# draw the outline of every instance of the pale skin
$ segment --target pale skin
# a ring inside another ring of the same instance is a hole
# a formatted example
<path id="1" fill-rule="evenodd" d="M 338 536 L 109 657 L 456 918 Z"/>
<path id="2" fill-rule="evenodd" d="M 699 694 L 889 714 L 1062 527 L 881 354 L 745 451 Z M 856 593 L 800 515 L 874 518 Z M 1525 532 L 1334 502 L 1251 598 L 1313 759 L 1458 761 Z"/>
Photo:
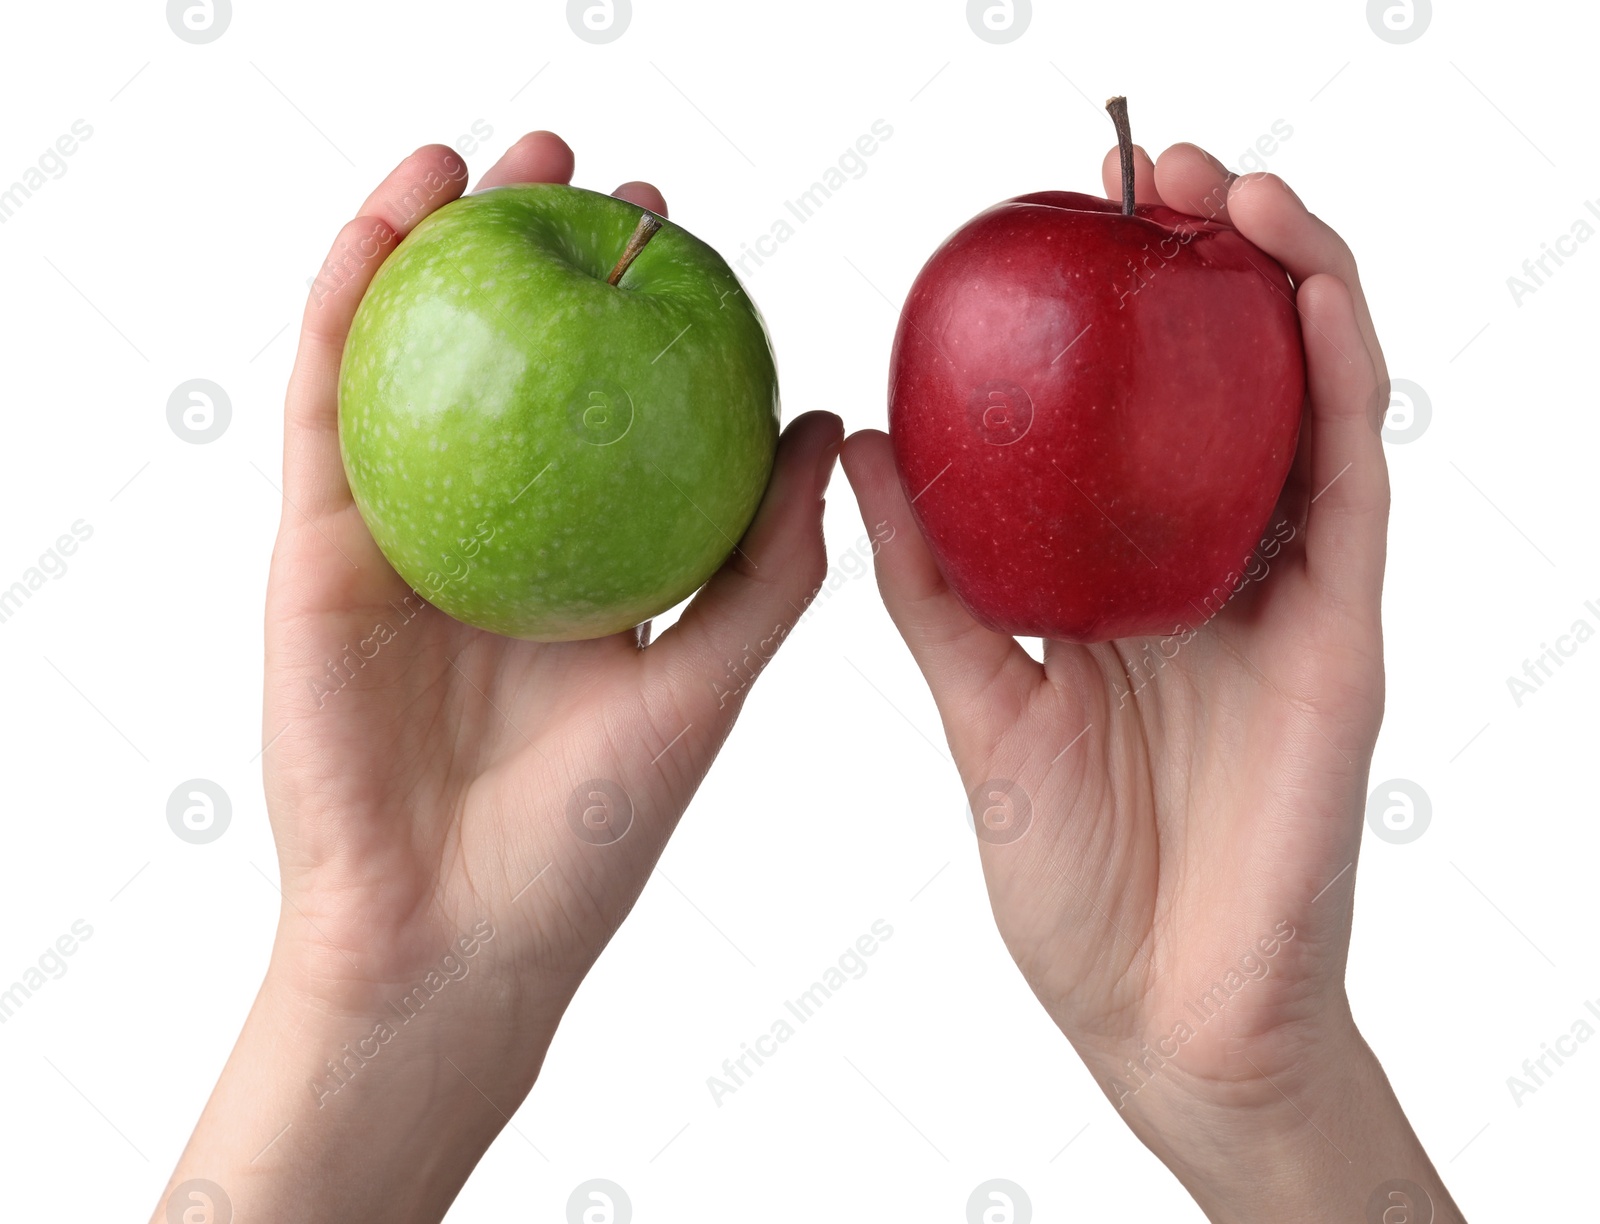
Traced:
<path id="1" fill-rule="evenodd" d="M 1294 533 L 1223 612 L 1182 642 L 1045 643 L 1042 666 L 1010 638 L 987 631 L 958 603 L 915 529 L 884 433 L 864 430 L 847 440 L 842 459 L 866 523 L 890 522 L 896 541 L 875 559 L 881 595 L 934 693 L 955 761 L 970 794 L 991 779 L 1014 780 L 1032 800 L 1031 826 L 1018 840 L 979 842 L 992 908 L 1003 938 L 1033 990 L 1137 1135 L 1169 1166 L 1212 1220 L 1232 1223 L 1365 1219 L 1371 1192 L 1393 1178 L 1415 1182 L 1432 1198 L 1437 1224 L 1462 1220 L 1352 1018 L 1343 983 L 1369 767 L 1384 704 L 1380 603 L 1390 493 L 1379 426 L 1388 402 L 1386 368 L 1348 246 L 1273 174 L 1236 179 L 1196 145 L 1179 144 L 1155 161 L 1136 153 L 1136 200 L 1225 220 L 1281 263 L 1294 279 L 1308 362 L 1308 405 L 1294 471 L 1273 521 Z M 1232 970 L 1242 986 L 1204 1023 L 1187 1007 Z M 1174 1052 L 1131 1077 L 1126 1064 L 1160 1040 Z M 1103 164 L 1106 195 L 1121 198 L 1116 151 Z"/>
<path id="2" fill-rule="evenodd" d="M 718 695 L 729 663 L 781 641 L 826 573 L 821 504 L 844 432 L 837 416 L 808 412 L 785 429 L 771 487 L 738 552 L 657 642 L 644 630 L 586 643 L 535 645 L 472 630 L 421 604 L 382 559 L 352 502 L 337 449 L 336 374 L 349 319 L 382 259 L 416 222 L 466 189 L 466 166 L 437 144 L 402 161 L 341 233 L 308 304 L 285 410 L 284 505 L 267 594 L 263 764 L 284 899 L 269 971 L 233 1052 L 152 1218 L 164 1222 L 172 1189 L 195 1178 L 223 1186 L 239 1219 L 439 1221 L 480 1157 L 531 1089 L 564 1008 L 638 895 L 749 691 Z M 1222 214 L 1292 273 L 1305 326 L 1313 402 L 1289 508 L 1343 468 L 1260 590 L 1248 590 L 1119 709 L 1124 644 L 1048 648 L 1045 666 L 975 624 L 943 584 L 912 522 L 882 434 L 858 433 L 843 452 L 866 521 L 896 526 L 877 563 L 882 595 L 934 690 L 965 783 L 1015 777 L 1034 797 L 1034 825 L 1018 843 L 982 848 L 996 921 L 1043 1004 L 1104 1084 L 1144 1038 L 1165 1035 L 1188 1000 L 1284 919 L 1296 932 L 1227 1010 L 1120 1111 L 1216 1221 L 1359 1219 L 1370 1188 L 1392 1177 L 1426 1186 L 1441 1223 L 1460 1220 L 1349 1015 L 1342 984 L 1353 877 L 1367 767 L 1383 705 L 1379 597 L 1389 494 L 1376 424 L 1386 374 L 1348 250 L 1272 177 L 1234 184 L 1194 146 L 1177 146 L 1154 167 L 1140 154 L 1138 196 L 1196 213 L 1221 184 Z M 575 834 L 567 816 L 573 790 L 597 777 L 620 785 L 634 813 L 622 840 L 598 845 Z M 571 180 L 574 156 L 557 136 L 526 135 L 477 184 Z M 404 1024 L 392 1005 L 445 966 L 448 982 Z M 326 666 L 360 643 L 366 661 L 329 693 Z M 615 194 L 664 214 L 656 189 L 630 182 Z"/>
<path id="3" fill-rule="evenodd" d="M 170 1183 L 202 1177 L 224 1188 L 239 1219 L 297 1222 L 439 1220 L 481 1155 L 532 1087 L 557 1022 L 585 974 L 638 897 L 669 835 L 730 729 L 747 689 L 724 701 L 728 667 L 794 619 L 826 572 L 821 499 L 844 433 L 836 415 L 810 412 L 788 425 L 767 495 L 739 550 L 671 628 L 645 650 L 648 628 L 589 642 L 537 645 L 470 629 L 430 607 L 404 622 L 393 605 L 412 593 L 383 559 L 355 508 L 339 459 L 335 381 L 349 320 L 381 260 L 419 219 L 464 191 L 467 167 L 448 147 L 420 148 L 378 187 L 339 236 L 309 301 L 285 407 L 284 508 L 267 593 L 263 772 L 285 900 L 269 971 L 234 1051 Z M 615 780 L 631 796 L 633 824 L 614 845 L 582 841 L 567 822 L 568 798 L 588 779 Z M 533 132 L 514 145 L 477 185 L 571 180 L 574 154 L 556 135 Z M 468 971 L 403 1026 L 392 1008 L 452 954 Z M 338 1088 L 326 1064 L 365 1038 L 376 1053 Z M 373 657 L 330 695 L 327 666 L 352 647 Z M 664 214 L 666 202 L 649 184 L 628 183 L 615 194 Z M 494 933 L 468 958 L 456 943 L 486 919 Z M 379 1020 L 400 1031 L 374 1046 Z M 373 638 L 380 621 L 394 629 L 388 642 Z"/>

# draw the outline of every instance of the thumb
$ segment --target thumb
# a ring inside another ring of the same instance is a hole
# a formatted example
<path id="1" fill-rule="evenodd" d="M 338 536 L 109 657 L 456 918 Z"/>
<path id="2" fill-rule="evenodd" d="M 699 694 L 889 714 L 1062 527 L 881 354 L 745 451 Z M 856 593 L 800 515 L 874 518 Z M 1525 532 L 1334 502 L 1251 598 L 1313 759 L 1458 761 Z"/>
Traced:
<path id="1" fill-rule="evenodd" d="M 672 703 L 690 717 L 709 702 L 715 714 L 704 721 L 719 724 L 725 732 L 743 702 L 750 683 L 785 640 L 825 577 L 827 561 L 822 529 L 823 498 L 842 443 L 843 423 L 837 415 L 813 411 L 793 420 L 781 437 L 773 473 L 757 515 L 733 554 L 668 631 L 644 655 L 645 663 L 671 692 Z"/>
<path id="2" fill-rule="evenodd" d="M 1021 704 L 1038 678 L 1040 669 L 1013 638 L 987 629 L 972 616 L 946 582 L 921 533 L 895 469 L 890 438 L 880 431 L 866 430 L 854 434 L 844 448 L 843 461 L 865 523 L 873 538 L 885 541 L 874 562 L 882 600 L 928 683 L 949 729 L 961 718 L 983 717 L 991 700 Z"/>

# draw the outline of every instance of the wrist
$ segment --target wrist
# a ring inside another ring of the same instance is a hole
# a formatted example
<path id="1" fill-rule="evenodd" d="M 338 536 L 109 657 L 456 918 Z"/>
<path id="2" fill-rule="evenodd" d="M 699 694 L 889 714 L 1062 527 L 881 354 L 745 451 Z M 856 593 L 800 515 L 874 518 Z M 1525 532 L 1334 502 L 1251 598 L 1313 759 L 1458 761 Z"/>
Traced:
<path id="1" fill-rule="evenodd" d="M 515 933 L 486 917 L 428 924 L 422 931 L 362 931 L 358 936 L 319 915 L 316 921 L 286 908 L 274 945 L 264 990 L 305 1015 L 319 1017 L 338 1049 L 347 1040 L 359 1051 L 418 1033 L 426 1034 L 420 1045 L 445 1050 L 470 1044 L 531 1081 L 577 984 L 553 972 L 529 973 L 514 954 Z"/>
<path id="2" fill-rule="evenodd" d="M 487 971 L 459 978 L 420 974 L 413 982 L 309 981 L 299 972 L 283 972 L 275 963 L 252 1010 L 247 1034 L 261 1014 L 255 1040 L 277 1052 L 279 1073 L 287 1081 L 294 1078 L 299 1092 L 318 1115 L 340 1118 L 346 1101 L 357 1114 L 389 1108 L 389 1099 L 418 1091 L 434 1100 L 429 1108 L 448 1109 L 459 1099 L 483 1106 L 483 1098 L 452 1065 L 468 1072 L 471 1063 L 520 1102 L 535 1082 L 555 1028 L 521 1018 L 509 996 Z M 494 1101 L 504 1104 L 500 1093 L 489 1092 Z"/>
<path id="3" fill-rule="evenodd" d="M 450 982 L 419 1007 L 420 995 L 403 996 L 387 984 L 340 981 L 336 988 L 278 954 L 168 1189 L 199 1177 L 215 1183 L 229 1196 L 235 1218 L 294 1220 L 297 1224 L 365 1218 L 405 1221 L 440 1220 L 472 1169 L 534 1085 L 549 1036 L 525 1030 L 515 1042 L 499 1005 L 481 1006 L 496 987 L 487 973 Z M 165 1198 L 154 1218 L 167 1219 Z M 487 1009 L 496 1018 L 474 1025 Z"/>
<path id="4" fill-rule="evenodd" d="M 1462 1219 L 1415 1135 L 1377 1059 L 1352 1022 L 1343 1021 L 1334 1030 L 1278 1042 L 1271 1056 L 1241 1046 L 1241 1063 L 1249 1072 L 1252 1059 L 1271 1070 L 1227 1080 L 1202 1080 L 1170 1062 L 1130 1090 L 1126 1060 L 1113 1067 L 1104 1057 L 1086 1056 L 1125 1122 L 1180 1180 L 1212 1221 L 1241 1224 L 1342 1219 L 1367 1221 L 1370 1207 L 1389 1182 L 1410 1182 L 1432 1201 L 1432 1224 L 1454 1224 Z M 1386 1220 L 1381 1207 L 1372 1220 Z M 1405 1218 L 1429 1219 L 1426 1213 Z"/>

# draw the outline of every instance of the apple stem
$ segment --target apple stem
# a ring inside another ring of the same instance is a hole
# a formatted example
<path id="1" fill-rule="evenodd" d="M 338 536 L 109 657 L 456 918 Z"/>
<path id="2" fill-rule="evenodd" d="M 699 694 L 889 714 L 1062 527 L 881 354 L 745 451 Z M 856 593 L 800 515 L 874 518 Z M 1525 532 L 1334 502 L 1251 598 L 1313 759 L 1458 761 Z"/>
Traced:
<path id="1" fill-rule="evenodd" d="M 663 222 L 655 214 L 644 211 L 622 254 L 607 279 L 607 283 L 616 287 L 624 274 L 661 226 Z"/>
<path id="2" fill-rule="evenodd" d="M 1133 215 L 1135 202 L 1135 174 L 1133 156 L 1133 149 L 1126 97 L 1118 96 L 1107 100 L 1106 107 L 1114 122 L 1118 140 L 1122 185 L 1122 213 L 1129 216 Z"/>

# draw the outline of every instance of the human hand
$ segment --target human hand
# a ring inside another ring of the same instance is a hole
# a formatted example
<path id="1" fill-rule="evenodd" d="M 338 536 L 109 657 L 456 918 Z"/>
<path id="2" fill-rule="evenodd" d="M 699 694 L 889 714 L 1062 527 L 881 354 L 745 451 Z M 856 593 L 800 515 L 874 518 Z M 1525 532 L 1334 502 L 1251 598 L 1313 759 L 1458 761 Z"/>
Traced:
<path id="1" fill-rule="evenodd" d="M 385 562 L 354 505 L 340 458 L 336 381 L 350 319 L 379 265 L 416 223 L 465 189 L 467 168 L 451 149 L 433 144 L 402 161 L 342 231 L 309 299 L 286 402 L 282 518 L 267 593 L 263 760 L 268 808 L 279 853 L 283 906 L 268 982 L 174 1180 L 228 1170 L 235 1211 L 272 1219 L 438 1219 L 487 1144 L 532 1085 L 551 1034 L 580 981 L 638 897 L 669 835 L 732 726 L 748 687 L 727 684 L 730 661 L 746 675 L 772 654 L 825 574 L 821 502 L 843 431 L 833 414 L 807 413 L 785 431 L 767 496 L 737 551 L 655 644 L 648 627 L 595 641 L 537 645 L 473 629 L 428 606 Z M 480 180 L 479 189 L 526 181 L 569 182 L 574 155 L 557 136 L 539 131 L 523 138 Z M 614 194 L 663 215 L 667 205 L 649 184 L 627 183 Z M 260 1161 L 250 1159 L 287 1126 Z"/>
<path id="2" fill-rule="evenodd" d="M 930 685 L 975 814 L 992 909 L 1005 942 L 1035 992 L 1125 1118 L 1218 1220 L 1361 1218 L 1369 1192 L 1390 1176 L 1425 1184 L 1445 1220 L 1452 1208 L 1352 1020 L 1343 981 L 1368 770 L 1384 703 L 1380 605 L 1389 491 L 1379 427 L 1387 402 L 1387 372 L 1349 248 L 1273 174 L 1236 177 L 1195 145 L 1175 145 L 1155 163 L 1137 152 L 1136 199 L 1227 222 L 1280 262 L 1293 279 L 1306 349 L 1309 404 L 1294 468 L 1242 590 L 1209 622 L 1177 636 L 1082 645 L 1046 641 L 1042 667 L 1014 640 L 981 627 L 946 585 L 916 526 L 885 435 L 867 430 L 848 439 L 842 458 L 867 523 L 889 521 L 897 541 L 875 560 L 882 598 Z M 1121 198 L 1117 150 L 1102 165 L 1107 196 Z"/>

